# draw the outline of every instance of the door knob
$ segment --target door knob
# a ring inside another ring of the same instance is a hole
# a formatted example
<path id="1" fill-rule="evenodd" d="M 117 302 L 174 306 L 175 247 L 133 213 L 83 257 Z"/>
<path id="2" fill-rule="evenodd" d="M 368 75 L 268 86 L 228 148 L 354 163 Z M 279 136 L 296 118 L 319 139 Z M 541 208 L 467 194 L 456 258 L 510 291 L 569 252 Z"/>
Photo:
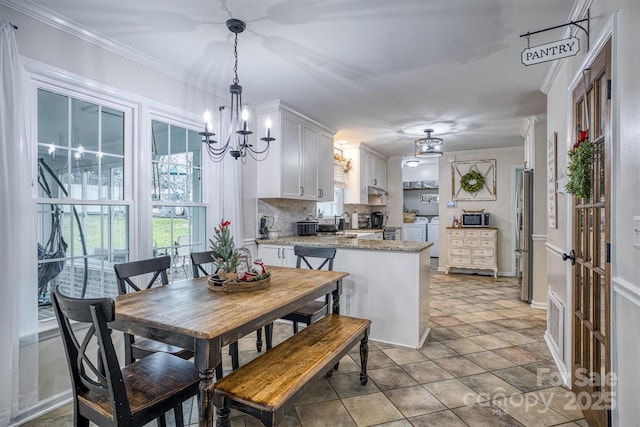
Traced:
<path id="1" fill-rule="evenodd" d="M 573 265 L 575 265 L 575 250 L 574 252 L 573 248 L 569 254 L 563 253 L 562 255 L 562 259 L 565 261 L 570 258 L 572 266 Z"/>

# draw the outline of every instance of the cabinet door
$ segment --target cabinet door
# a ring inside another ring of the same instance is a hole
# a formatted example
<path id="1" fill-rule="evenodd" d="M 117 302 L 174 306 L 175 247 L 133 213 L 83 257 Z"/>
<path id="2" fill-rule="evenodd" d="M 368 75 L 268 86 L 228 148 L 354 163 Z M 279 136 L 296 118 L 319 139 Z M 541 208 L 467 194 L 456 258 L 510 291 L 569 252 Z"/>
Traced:
<path id="1" fill-rule="evenodd" d="M 279 245 L 269 245 L 259 244 L 258 247 L 258 257 L 262 259 L 262 260 L 265 265 L 282 266 L 282 247 Z"/>
<path id="2" fill-rule="evenodd" d="M 282 246 L 281 249 L 282 262 L 282 266 L 295 268 L 296 266 L 297 258 L 294 253 L 293 246 Z"/>
<path id="3" fill-rule="evenodd" d="M 376 156 L 370 153 L 366 152 L 365 151 L 366 167 L 366 186 L 377 186 L 376 171 Z"/>
<path id="4" fill-rule="evenodd" d="M 387 188 L 387 179 L 386 160 L 380 158 L 376 158 L 375 178 L 377 182 L 376 186 L 386 190 Z"/>
<path id="5" fill-rule="evenodd" d="M 320 200 L 329 201 L 333 201 L 334 181 L 333 140 L 333 138 L 322 133 L 318 135 L 318 187 Z"/>
<path id="6" fill-rule="evenodd" d="M 318 131 L 308 126 L 304 125 L 302 126 L 303 138 L 302 167 L 302 188 L 303 186 L 302 196 L 307 199 L 318 199 Z"/>
<path id="7" fill-rule="evenodd" d="M 282 180 L 282 196 L 298 198 L 302 196 L 302 184 L 300 179 L 301 163 L 301 133 L 300 124 L 296 121 L 286 116 L 283 116 L 282 147 L 282 157 L 283 163 Z M 278 171 L 273 171 L 274 175 Z"/>

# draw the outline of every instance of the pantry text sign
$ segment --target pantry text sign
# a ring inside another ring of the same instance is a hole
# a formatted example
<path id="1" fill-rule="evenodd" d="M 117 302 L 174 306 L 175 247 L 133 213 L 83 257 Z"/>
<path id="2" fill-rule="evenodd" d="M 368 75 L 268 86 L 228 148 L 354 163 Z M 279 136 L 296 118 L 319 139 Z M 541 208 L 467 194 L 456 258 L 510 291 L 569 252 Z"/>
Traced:
<path id="1" fill-rule="evenodd" d="M 579 51 L 580 47 L 580 43 L 579 39 L 575 37 L 561 40 L 537 46 L 527 48 L 521 52 L 521 60 L 523 64 L 527 66 L 559 59 L 576 55 Z"/>

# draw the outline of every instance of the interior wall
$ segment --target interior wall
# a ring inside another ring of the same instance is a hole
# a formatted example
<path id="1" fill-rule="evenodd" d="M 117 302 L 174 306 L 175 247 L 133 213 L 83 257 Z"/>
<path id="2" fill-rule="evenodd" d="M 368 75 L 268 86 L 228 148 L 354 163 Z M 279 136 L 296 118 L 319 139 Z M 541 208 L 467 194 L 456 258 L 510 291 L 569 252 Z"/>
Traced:
<path id="1" fill-rule="evenodd" d="M 446 227 L 451 226 L 453 217 L 459 217 L 463 210 L 476 210 L 483 209 L 491 214 L 491 226 L 498 228 L 498 270 L 500 275 L 515 276 L 512 256 L 515 246 L 514 204 L 515 203 L 513 167 L 518 165 L 522 167 L 524 160 L 524 143 L 521 147 L 451 152 L 446 153 L 439 161 L 439 172 L 440 194 L 439 213 L 440 221 L 439 236 L 440 248 L 439 269 L 443 270 L 447 265 L 448 241 L 448 235 Z M 497 199 L 493 201 L 458 201 L 455 208 L 447 208 L 447 201 L 452 200 L 451 162 L 457 161 L 486 160 L 489 159 L 496 159 L 496 179 L 497 187 L 496 191 Z M 483 273 L 489 274 L 491 272 L 483 271 Z"/>
<path id="2" fill-rule="evenodd" d="M 640 113 L 640 78 L 640 58 L 638 47 L 640 36 L 640 3 L 636 0 L 595 0 L 588 2 L 577 1 L 578 5 L 586 2 L 590 11 L 590 42 L 592 47 L 612 34 L 612 107 L 611 206 L 611 234 L 612 370 L 616 375 L 616 380 L 612 382 L 614 396 L 612 425 L 635 425 L 640 417 L 640 410 L 636 404 L 640 334 L 637 327 L 640 311 L 640 247 L 634 246 L 633 217 L 640 214 L 640 198 L 637 190 L 640 186 L 640 175 L 637 170 L 640 161 Z M 573 136 L 567 130 L 571 129 L 571 108 L 569 83 L 581 73 L 585 56 L 584 52 L 576 57 L 564 61 L 548 92 L 548 138 L 554 130 L 559 132 L 558 173 L 560 184 L 564 183 L 567 160 L 566 153 L 572 143 Z M 565 305 L 570 305 L 570 268 L 559 260 L 559 252 L 570 249 L 572 245 L 567 227 L 571 209 L 567 195 L 558 194 L 558 228 L 548 230 L 548 279 L 550 290 L 562 298 Z M 566 338 L 564 364 L 570 366 L 571 321 L 568 315 L 564 330 Z"/>
<path id="3" fill-rule="evenodd" d="M 143 131 L 149 117 L 149 110 L 162 111 L 170 117 L 176 116 L 183 120 L 199 123 L 205 109 L 215 110 L 214 106 L 226 103 L 212 93 L 190 85 L 157 69 L 147 67 L 83 40 L 0 4 L 0 16 L 20 27 L 15 33 L 20 58 L 28 71 L 43 70 L 68 86 L 83 92 L 85 84 L 95 90 L 123 100 L 139 107 L 138 114 L 134 119 L 134 147 L 143 147 L 147 134 Z M 65 357 L 58 344 L 59 338 L 55 332 L 46 329 L 56 329 L 55 322 L 41 325 L 39 351 L 39 363 L 38 406 L 27 409 L 26 413 L 46 410 L 68 391 L 68 382 L 61 379 L 62 374 L 68 378 Z M 218 196 L 211 182 L 202 186 L 211 201 Z M 25 239 L 35 240 L 35 230 L 24 230 Z M 136 152 L 135 163 L 144 161 L 145 152 Z M 32 204 L 32 194 L 25 194 L 26 204 Z M 28 264 L 16 266 L 19 270 L 34 268 Z M 208 218 L 209 230 L 215 220 Z M 205 164 L 205 180 L 210 165 Z M 144 236 L 144 231 L 133 229 L 139 232 L 138 237 Z M 20 370 L 26 369 L 21 365 Z"/>

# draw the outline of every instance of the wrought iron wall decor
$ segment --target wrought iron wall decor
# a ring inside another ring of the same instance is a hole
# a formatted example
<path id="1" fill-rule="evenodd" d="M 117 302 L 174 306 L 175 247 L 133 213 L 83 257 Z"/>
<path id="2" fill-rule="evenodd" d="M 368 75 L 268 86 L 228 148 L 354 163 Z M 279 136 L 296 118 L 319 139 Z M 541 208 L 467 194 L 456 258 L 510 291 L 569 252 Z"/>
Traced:
<path id="1" fill-rule="evenodd" d="M 497 200 L 496 181 L 496 159 L 489 160 L 463 161 L 451 163 L 452 185 L 452 199 L 458 201 L 488 201 Z"/>

